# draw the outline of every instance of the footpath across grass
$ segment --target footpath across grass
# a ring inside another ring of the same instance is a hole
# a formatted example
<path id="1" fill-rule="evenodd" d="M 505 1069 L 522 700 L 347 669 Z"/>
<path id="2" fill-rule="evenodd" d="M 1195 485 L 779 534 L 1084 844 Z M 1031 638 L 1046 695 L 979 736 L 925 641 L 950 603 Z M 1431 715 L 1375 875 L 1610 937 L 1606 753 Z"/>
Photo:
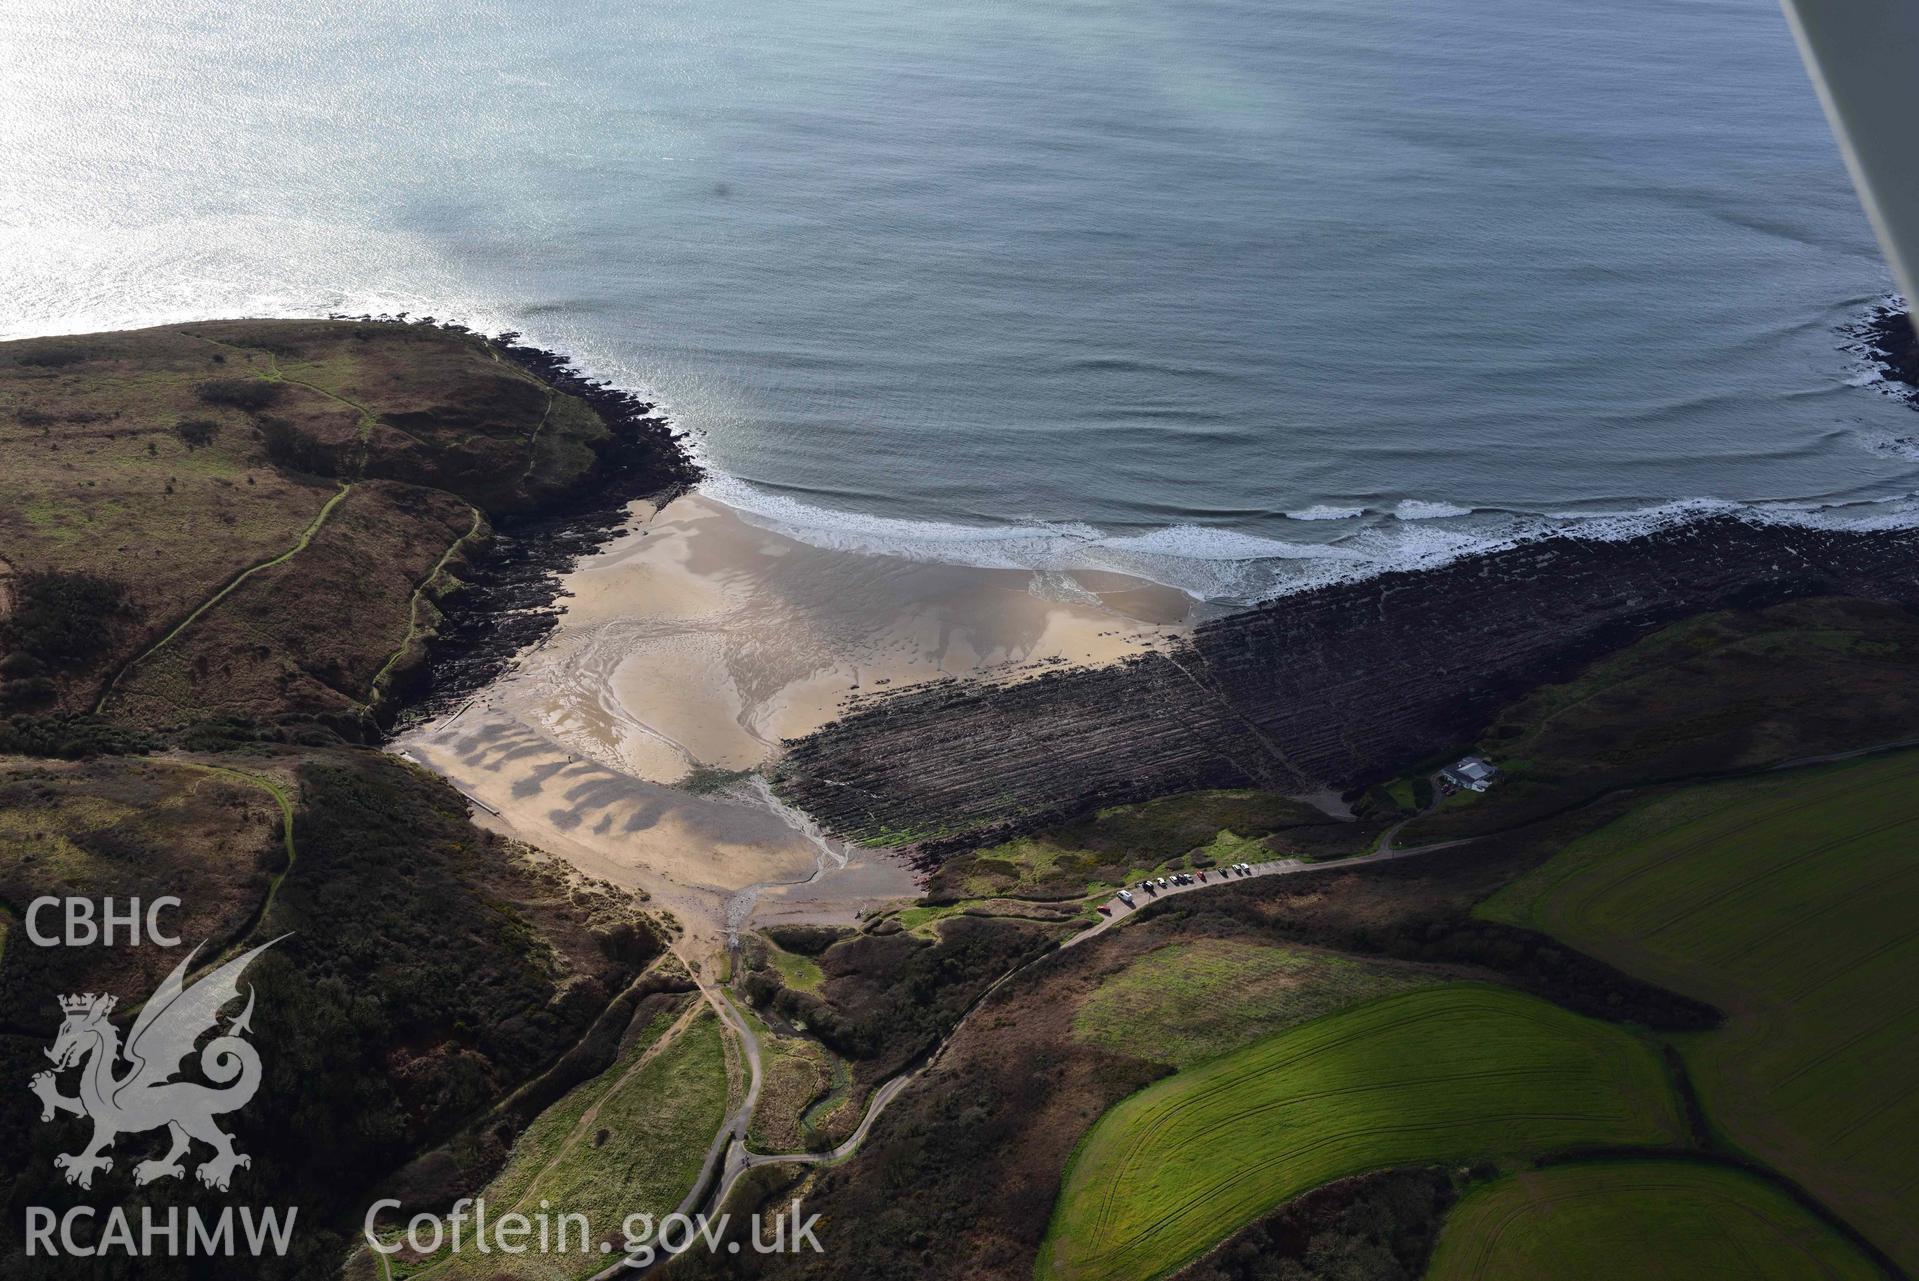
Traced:
<path id="1" fill-rule="evenodd" d="M 1066 1177 L 1036 1274 L 1047 1281 L 1145 1281 L 1165 1275 L 1265 1212 L 1314 1187 L 1348 1175 L 1395 1166 L 1501 1159 L 1605 1145 L 1656 1146 L 1680 1143 L 1684 1129 L 1677 1100 L 1655 1047 L 1630 1033 L 1502 988 L 1448 983 L 1384 998 L 1309 1023 L 1161 1080 L 1108 1111 L 1081 1143 Z"/>
<path id="2" fill-rule="evenodd" d="M 1849 1242 L 1771 1183 L 1734 1169 L 1688 1161 L 1638 1160 L 1561 1165 L 1502 1177 L 1468 1194 L 1449 1215 L 1426 1275 L 1428 1281 L 1616 1281 L 1807 1281 L 1880 1281 L 1885 1274 Z"/>

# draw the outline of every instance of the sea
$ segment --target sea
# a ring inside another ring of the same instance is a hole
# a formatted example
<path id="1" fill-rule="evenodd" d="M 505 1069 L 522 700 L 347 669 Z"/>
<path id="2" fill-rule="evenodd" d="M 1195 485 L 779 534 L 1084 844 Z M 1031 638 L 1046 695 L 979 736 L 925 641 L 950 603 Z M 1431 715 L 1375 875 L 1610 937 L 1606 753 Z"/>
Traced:
<path id="1" fill-rule="evenodd" d="M 11 0 L 0 33 L 0 338 L 228 316 L 404 313 L 517 332 L 663 404 L 712 470 L 706 491 L 756 521 L 821 545 L 983 565 L 1127 571 L 1227 604 L 1568 528 L 1604 537 L 1729 509 L 1759 519 L 1889 523 L 1919 519 L 1919 417 L 1873 384 L 1845 333 L 1892 285 L 1775 0 L 783 0 L 432 1 Z"/>

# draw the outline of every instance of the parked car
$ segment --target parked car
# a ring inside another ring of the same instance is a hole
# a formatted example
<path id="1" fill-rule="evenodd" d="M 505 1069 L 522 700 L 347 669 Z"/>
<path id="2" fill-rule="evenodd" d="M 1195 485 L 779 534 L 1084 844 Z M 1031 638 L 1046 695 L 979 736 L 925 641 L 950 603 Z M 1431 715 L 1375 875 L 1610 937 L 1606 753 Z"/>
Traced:
<path id="1" fill-rule="evenodd" d="M 1130 907 L 1134 906 L 1136 901 L 1133 895 L 1129 891 L 1122 889 L 1118 894 L 1118 898 L 1123 902 Z"/>

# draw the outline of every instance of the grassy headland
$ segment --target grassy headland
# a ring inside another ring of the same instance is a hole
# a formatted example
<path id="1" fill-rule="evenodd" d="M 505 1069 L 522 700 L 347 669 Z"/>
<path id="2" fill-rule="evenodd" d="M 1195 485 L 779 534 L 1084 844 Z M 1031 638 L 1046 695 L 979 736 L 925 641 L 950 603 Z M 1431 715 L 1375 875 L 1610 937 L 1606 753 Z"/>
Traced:
<path id="1" fill-rule="evenodd" d="M 683 483 L 692 474 L 661 423 L 642 414 L 613 425 L 588 401 L 529 368 L 545 358 L 448 327 L 353 321 L 233 321 L 0 344 L 0 444 L 11 462 L 0 484 L 0 552 L 8 574 L 0 712 L 97 713 L 110 722 L 170 730 L 221 717 L 314 722 L 352 735 L 400 664 L 417 666 L 438 599 L 454 588 L 459 570 L 484 547 L 492 526 L 561 509 L 620 472 L 636 493 Z"/>
<path id="2" fill-rule="evenodd" d="M 294 1246 L 285 1259 L 146 1261 L 142 1276 L 314 1277 L 334 1271 L 379 1181 L 488 1118 L 487 1141 L 466 1149 L 496 1163 L 527 1115 L 505 1105 L 607 1067 L 619 1046 L 601 1030 L 666 943 L 641 902 L 472 825 L 464 798 L 436 777 L 364 746 L 420 671 L 431 639 L 496 527 L 683 485 L 692 469 L 646 407 L 578 379 L 550 357 L 451 328 L 368 321 L 227 321 L 0 344 L 0 752 L 0 869 L 0 919 L 41 895 L 182 900 L 166 927 L 215 958 L 247 942 L 287 936 L 249 970 L 266 1078 L 235 1136 L 252 1161 L 234 1183 L 251 1201 L 301 1206 Z M 59 1022 L 57 994 L 109 990 L 130 1011 L 182 954 L 159 948 L 26 947 L 9 924 L 0 956 L 0 1075 L 25 1081 Z M 51 1160 L 75 1135 L 27 1113 L 25 1090 L 0 1115 L 0 1142 L 17 1157 L 0 1176 L 0 1251 L 15 1259 L 22 1205 L 64 1207 L 89 1194 L 64 1184 Z M 136 1189 L 121 1174 L 106 1192 L 137 1211 L 179 1202 L 166 1183 Z M 36 1276 L 95 1275 L 88 1259 L 48 1260 Z M 408 1187 L 432 1199 L 435 1170 L 413 1170 Z M 472 1179 L 475 1166 L 453 1162 L 438 1177 Z M 119 1171 L 143 1156 L 121 1146 Z"/>

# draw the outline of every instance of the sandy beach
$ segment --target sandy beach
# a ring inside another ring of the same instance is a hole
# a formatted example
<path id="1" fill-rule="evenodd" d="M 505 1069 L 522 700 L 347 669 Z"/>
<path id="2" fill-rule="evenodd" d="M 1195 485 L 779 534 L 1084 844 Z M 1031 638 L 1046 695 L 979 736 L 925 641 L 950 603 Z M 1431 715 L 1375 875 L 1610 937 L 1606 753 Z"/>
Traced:
<path id="1" fill-rule="evenodd" d="M 625 531 L 565 577 L 560 625 L 466 707 L 396 739 L 394 749 L 439 771 L 479 804 L 479 821 L 570 860 L 584 871 L 644 891 L 686 925 L 691 954 L 705 955 L 748 919 L 851 921 L 860 910 L 915 894 L 911 871 L 884 851 L 849 848 L 821 837 L 802 816 L 780 805 L 751 771 L 777 757 L 781 743 L 836 719 L 850 699 L 945 676 L 1007 681 L 1047 667 L 1109 663 L 1162 642 L 1183 629 L 1191 602 L 1182 593 L 1119 575 L 1040 576 L 817 548 L 753 524 L 732 509 L 695 493 L 659 509 L 636 503 Z"/>

